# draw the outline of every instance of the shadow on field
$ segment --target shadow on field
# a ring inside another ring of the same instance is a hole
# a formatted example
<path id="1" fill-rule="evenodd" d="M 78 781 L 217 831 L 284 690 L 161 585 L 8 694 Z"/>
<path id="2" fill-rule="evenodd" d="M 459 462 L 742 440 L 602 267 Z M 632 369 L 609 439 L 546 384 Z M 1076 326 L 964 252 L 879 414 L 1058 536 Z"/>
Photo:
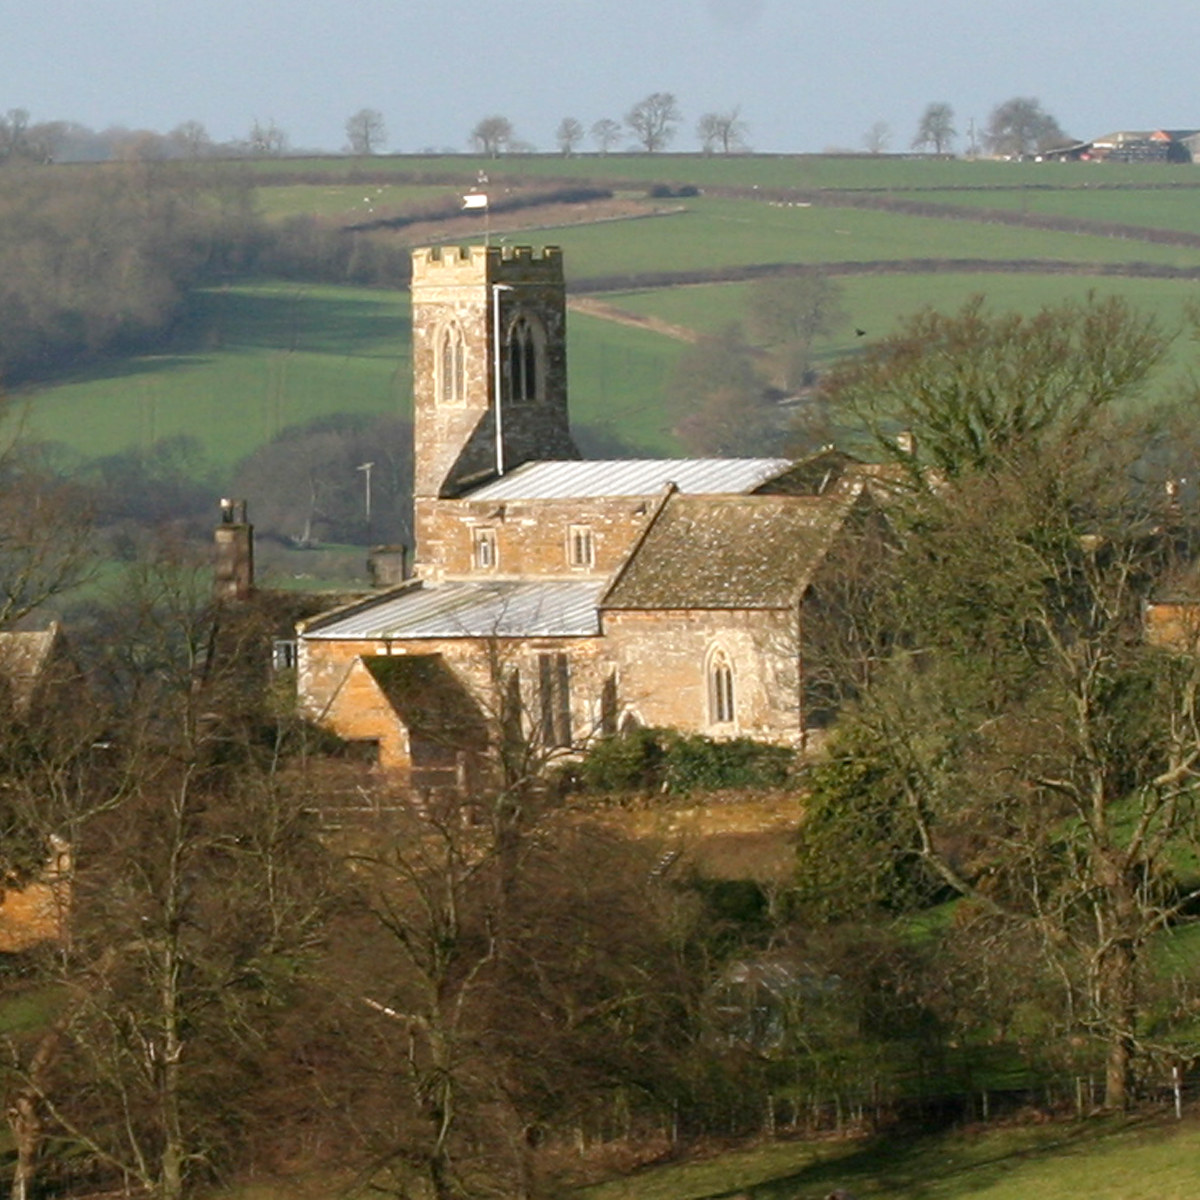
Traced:
<path id="1" fill-rule="evenodd" d="M 109 380 L 134 379 L 143 376 L 158 376 L 176 369 L 201 367 L 211 360 L 208 356 L 185 353 L 157 353 L 152 349 L 143 349 L 134 357 L 107 357 L 50 373 L 48 378 L 35 381 L 38 387 L 53 387 L 59 384 Z"/>
<path id="2" fill-rule="evenodd" d="M 288 289 L 206 289 L 190 295 L 184 315 L 171 336 L 171 350 L 200 352 L 231 348 L 263 348 L 362 357 L 394 357 L 409 338 L 409 319 L 399 311 L 395 297 L 338 296 L 334 289 L 300 284 Z"/>
<path id="3" fill-rule="evenodd" d="M 133 378 L 208 365 L 217 352 L 245 350 L 292 351 L 352 358 L 405 360 L 412 336 L 407 307 L 385 292 L 377 299 L 360 295 L 339 296 L 333 286 L 283 288 L 279 284 L 198 290 L 185 298 L 181 315 L 155 339 L 134 341 L 95 358 L 59 360 L 50 356 L 17 382 L 42 387 L 68 382 Z"/>
<path id="4" fill-rule="evenodd" d="M 840 1155 L 835 1151 L 798 1172 L 744 1187 L 696 1198 L 702 1200 L 819 1200 L 842 1187 L 863 1200 L 901 1195 L 907 1200 L 958 1194 L 946 1185 L 961 1175 L 972 1195 L 993 1185 L 1023 1165 L 1054 1157 L 1102 1137 L 1113 1128 L 1107 1125 L 1073 1124 L 1059 1126 L 981 1131 L 976 1142 L 962 1134 L 898 1136 L 868 1140 Z"/>

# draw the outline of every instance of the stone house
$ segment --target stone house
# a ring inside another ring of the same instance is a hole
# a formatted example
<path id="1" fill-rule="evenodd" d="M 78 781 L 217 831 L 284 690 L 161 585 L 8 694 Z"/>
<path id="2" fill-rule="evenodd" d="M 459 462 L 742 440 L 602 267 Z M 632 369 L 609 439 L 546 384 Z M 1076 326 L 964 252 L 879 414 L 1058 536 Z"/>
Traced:
<path id="1" fill-rule="evenodd" d="M 60 626 L 54 622 L 44 631 L 0 631 L 0 711 L 9 723 L 56 719 L 55 710 L 79 692 L 81 680 Z M 68 842 L 51 834 L 44 868 L 31 879 L 5 878 L 0 881 L 0 954 L 19 952 L 63 936 L 71 900 L 72 856 Z"/>
<path id="2" fill-rule="evenodd" d="M 468 784 L 507 729 L 548 752 L 572 748 L 634 722 L 723 737 L 745 735 L 803 748 L 819 722 L 805 696 L 806 604 L 840 533 L 872 511 L 872 470 L 831 451 L 798 466 L 779 458 L 582 461 L 570 437 L 566 382 L 565 286 L 559 249 L 478 247 L 416 250 L 413 265 L 415 553 L 413 578 L 303 622 L 297 630 L 297 676 L 302 711 L 419 785 Z"/>

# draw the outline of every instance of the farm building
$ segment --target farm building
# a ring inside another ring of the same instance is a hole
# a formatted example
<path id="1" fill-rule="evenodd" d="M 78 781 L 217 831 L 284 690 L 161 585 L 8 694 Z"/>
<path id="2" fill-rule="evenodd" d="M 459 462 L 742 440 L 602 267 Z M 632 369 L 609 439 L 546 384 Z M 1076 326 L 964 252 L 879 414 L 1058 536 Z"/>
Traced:
<path id="1" fill-rule="evenodd" d="M 1115 131 L 1088 141 L 1083 141 L 1048 151 L 1042 157 L 1052 159 L 1090 160 L 1129 163 L 1195 162 L 1200 154 L 1200 130 L 1190 129 Z"/>
<path id="2" fill-rule="evenodd" d="M 413 252 L 413 316 L 416 551 L 411 579 L 304 622 L 298 629 L 298 688 L 303 710 L 419 786 L 464 784 L 480 768 L 488 745 L 518 721 L 525 739 L 548 750 L 581 746 L 595 736 L 640 723 L 723 737 L 746 735 L 803 749 L 826 717 L 805 669 L 809 615 L 832 548 L 852 523 L 873 519 L 873 470 L 831 451 L 800 465 L 777 458 L 581 461 L 570 436 L 566 382 L 565 285 L 559 249 L 477 247 Z"/>

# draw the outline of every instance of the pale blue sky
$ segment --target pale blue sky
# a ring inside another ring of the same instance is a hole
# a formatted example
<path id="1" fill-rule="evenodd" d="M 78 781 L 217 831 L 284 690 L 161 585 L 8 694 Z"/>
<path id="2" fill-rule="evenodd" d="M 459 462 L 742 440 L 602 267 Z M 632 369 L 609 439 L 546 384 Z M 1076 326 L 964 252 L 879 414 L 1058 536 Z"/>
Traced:
<path id="1" fill-rule="evenodd" d="M 893 149 L 907 149 L 923 106 L 931 100 L 949 101 L 964 134 L 971 117 L 982 127 L 993 105 L 1014 95 L 1035 95 L 1069 133 L 1090 137 L 1116 128 L 1200 127 L 1200 91 L 1195 64 L 1200 13 L 1196 0 L 1094 0 L 1086 5 L 1062 0 L 534 0 L 38 0 L 0 0 L 0 110 L 25 107 L 35 120 L 73 119 L 97 129 L 112 125 L 165 131 L 187 119 L 201 120 L 217 141 L 244 136 L 254 119 L 277 121 L 296 146 L 340 150 L 347 115 L 364 106 L 384 114 L 391 149 L 465 148 L 469 130 L 480 117 L 498 111 L 513 120 L 518 136 L 542 149 L 553 148 L 555 127 L 568 114 L 589 126 L 600 117 L 621 118 L 632 103 L 651 91 L 673 91 L 685 116 L 673 149 L 695 149 L 694 125 L 701 113 L 740 106 L 754 148 L 766 151 L 817 151 L 833 145 L 857 149 L 875 121 L 889 123 Z"/>

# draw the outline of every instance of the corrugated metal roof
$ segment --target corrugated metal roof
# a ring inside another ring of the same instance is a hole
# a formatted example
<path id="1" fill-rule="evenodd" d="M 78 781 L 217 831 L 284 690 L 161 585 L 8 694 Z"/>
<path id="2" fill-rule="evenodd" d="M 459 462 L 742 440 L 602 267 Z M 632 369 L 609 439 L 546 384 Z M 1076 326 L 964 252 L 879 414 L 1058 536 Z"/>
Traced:
<path id="1" fill-rule="evenodd" d="M 540 462 L 527 463 L 501 478 L 482 486 L 464 497 L 473 500 L 524 500 L 657 495 L 669 481 L 685 494 L 739 494 L 748 492 L 788 467 L 791 460 L 779 458 L 715 459 L 668 459 Z"/>
<path id="2" fill-rule="evenodd" d="M 599 635 L 597 603 L 601 585 L 596 582 L 564 581 L 523 582 L 517 581 L 471 581 L 419 586 L 360 607 L 306 631 L 305 638 L 324 640 L 425 639 L 465 637 L 563 637 Z"/>

